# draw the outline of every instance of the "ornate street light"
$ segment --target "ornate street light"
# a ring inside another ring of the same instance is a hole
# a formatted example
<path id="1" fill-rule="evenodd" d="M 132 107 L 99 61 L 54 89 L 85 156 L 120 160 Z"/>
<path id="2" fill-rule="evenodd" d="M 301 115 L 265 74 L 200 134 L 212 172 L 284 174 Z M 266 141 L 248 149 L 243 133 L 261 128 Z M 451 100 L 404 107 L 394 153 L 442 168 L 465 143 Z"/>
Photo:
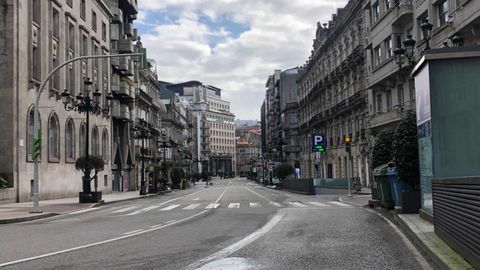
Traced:
<path id="1" fill-rule="evenodd" d="M 90 182 L 93 180 L 90 176 L 92 168 L 89 162 L 89 118 L 90 114 L 100 115 L 101 114 L 108 114 L 110 109 L 113 98 L 112 94 L 110 92 L 106 97 L 107 103 L 105 107 L 101 107 L 101 94 L 97 88 L 91 97 L 90 94 L 93 83 L 88 77 L 84 82 L 85 88 L 85 96 L 80 92 L 74 100 L 66 88 L 61 96 L 64 107 L 66 111 L 71 111 L 73 110 L 86 115 L 85 161 L 87 167 L 84 169 L 83 184 L 83 194 L 95 200 L 92 194 Z"/>
<path id="2" fill-rule="evenodd" d="M 425 50 L 431 49 L 430 48 L 429 41 L 430 41 L 432 33 L 433 25 L 430 23 L 429 23 L 428 19 L 424 19 L 422 22 L 421 26 L 423 40 L 427 43 L 426 44 Z"/>
<path id="3" fill-rule="evenodd" d="M 463 46 L 464 42 L 464 38 L 458 34 L 454 34 L 456 35 L 451 38 L 451 39 L 454 46 L 454 47 L 458 47 Z"/>
<path id="4" fill-rule="evenodd" d="M 140 120 L 142 126 L 138 127 L 132 127 L 131 130 L 132 132 L 133 130 L 134 138 L 139 139 L 141 139 L 142 142 L 140 151 L 141 153 L 142 162 L 141 173 L 141 182 L 140 195 L 146 195 L 145 171 L 145 139 L 149 139 L 152 138 L 152 134 L 146 129 L 144 124 L 147 123 L 143 120 Z"/>
<path id="5" fill-rule="evenodd" d="M 408 59 L 409 67 L 413 67 L 415 63 L 414 55 L 415 51 L 415 46 L 416 42 L 412 37 L 412 35 L 408 35 L 406 40 L 403 42 L 404 48 L 399 47 L 394 50 L 394 57 L 396 64 L 400 67 L 398 68 L 402 68 L 405 57 Z"/>

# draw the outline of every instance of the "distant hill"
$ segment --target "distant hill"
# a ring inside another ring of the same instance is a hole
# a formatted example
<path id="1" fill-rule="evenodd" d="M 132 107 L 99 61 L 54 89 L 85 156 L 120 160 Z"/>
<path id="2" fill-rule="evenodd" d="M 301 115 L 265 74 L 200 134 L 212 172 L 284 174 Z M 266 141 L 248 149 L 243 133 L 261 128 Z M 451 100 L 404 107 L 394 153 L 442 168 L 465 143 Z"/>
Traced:
<path id="1" fill-rule="evenodd" d="M 257 125 L 258 120 L 242 120 L 239 119 L 235 120 L 235 122 L 237 127 L 240 126 L 253 126 Z"/>

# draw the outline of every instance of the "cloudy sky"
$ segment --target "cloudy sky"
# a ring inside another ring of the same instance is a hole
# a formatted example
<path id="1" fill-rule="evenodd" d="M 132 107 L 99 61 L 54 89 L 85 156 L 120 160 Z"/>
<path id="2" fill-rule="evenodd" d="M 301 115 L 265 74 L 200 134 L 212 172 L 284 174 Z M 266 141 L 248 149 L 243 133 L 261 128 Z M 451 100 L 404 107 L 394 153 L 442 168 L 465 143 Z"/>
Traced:
<path id="1" fill-rule="evenodd" d="M 148 50 L 148 57 L 156 60 L 159 79 L 171 82 L 180 82 L 190 80 L 197 80 L 223 89 L 222 97 L 231 102 L 231 110 L 239 119 L 260 119 L 259 110 L 265 94 L 265 83 L 268 77 L 276 69 L 286 69 L 304 64 L 310 53 L 317 22 L 327 22 L 337 8 L 345 5 L 346 0 L 139 0 L 140 11 L 136 24 L 144 45 Z"/>

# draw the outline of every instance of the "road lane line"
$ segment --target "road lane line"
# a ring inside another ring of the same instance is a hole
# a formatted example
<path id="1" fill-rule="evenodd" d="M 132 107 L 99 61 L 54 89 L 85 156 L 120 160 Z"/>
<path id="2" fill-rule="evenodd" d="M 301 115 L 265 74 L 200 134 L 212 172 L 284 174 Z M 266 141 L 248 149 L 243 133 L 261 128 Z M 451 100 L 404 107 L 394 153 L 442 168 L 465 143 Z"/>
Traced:
<path id="1" fill-rule="evenodd" d="M 218 203 L 221 199 L 225 193 L 228 189 L 228 187 L 226 188 L 225 189 L 219 197 L 215 202 L 216 203 Z"/>
<path id="2" fill-rule="evenodd" d="M 183 208 L 183 210 L 192 210 L 198 207 L 199 206 L 201 205 L 198 203 L 194 203 L 196 204 L 191 204 Z"/>
<path id="3" fill-rule="evenodd" d="M 138 207 L 136 206 L 131 206 L 129 207 L 128 207 L 118 210 L 111 212 L 114 213 L 123 213 L 134 209 Z"/>
<path id="4" fill-rule="evenodd" d="M 280 222 L 284 215 L 285 214 L 276 214 L 264 225 L 259 229 L 237 242 L 221 250 L 194 263 L 189 265 L 186 269 L 191 270 L 199 268 L 200 266 L 212 261 L 227 257 L 228 256 L 250 244 L 261 237 L 267 233 L 272 229 Z"/>
<path id="5" fill-rule="evenodd" d="M 216 203 L 212 203 L 208 205 L 204 208 L 207 209 L 215 209 L 221 204 Z"/>
<path id="6" fill-rule="evenodd" d="M 163 224 L 159 224 L 150 226 L 150 228 L 156 228 L 164 225 L 166 224 L 161 223 Z"/>
<path id="7" fill-rule="evenodd" d="M 77 214 L 88 212 L 96 210 L 99 210 L 99 208 L 87 208 L 89 209 L 85 209 L 77 211 L 67 213 L 68 215 L 72 215 Z"/>
<path id="8" fill-rule="evenodd" d="M 307 207 L 307 206 L 299 202 L 288 202 L 289 204 L 296 207 L 300 207 L 304 208 Z"/>
<path id="9" fill-rule="evenodd" d="M 256 192 L 247 187 L 241 187 L 243 188 L 258 196 L 259 197 L 264 199 L 270 203 L 273 203 L 273 201 L 263 195 Z"/>
<path id="10" fill-rule="evenodd" d="M 240 203 L 230 203 L 228 207 L 229 208 L 239 208 L 240 207 Z"/>
<path id="11" fill-rule="evenodd" d="M 176 222 L 176 220 L 172 220 L 165 222 L 165 226 L 166 225 Z"/>
<path id="12" fill-rule="evenodd" d="M 261 207 L 260 203 L 256 202 L 253 202 L 249 203 L 250 207 L 253 208 L 260 208 Z"/>
<path id="13" fill-rule="evenodd" d="M 201 198 L 193 198 L 195 199 L 191 199 L 194 201 L 197 201 Z"/>
<path id="14" fill-rule="evenodd" d="M 270 204 L 276 206 L 276 207 L 280 207 L 283 206 L 279 203 L 275 202 L 269 202 Z"/>
<path id="15" fill-rule="evenodd" d="M 140 229 L 136 230 L 124 233 L 123 235 L 127 235 L 132 234 L 143 231 L 143 229 Z"/>
<path id="16" fill-rule="evenodd" d="M 177 204 L 175 205 L 171 205 L 161 209 L 158 211 L 167 211 L 171 210 L 180 206 L 181 205 Z"/>
<path id="17" fill-rule="evenodd" d="M 203 211 L 183 219 L 167 224 L 161 226 L 126 235 L 114 238 L 93 243 L 72 248 L 62 250 L 50 253 L 40 255 L 3 263 L 0 263 L 0 268 L 2 267 L 9 266 L 21 263 L 35 260 L 53 256 L 78 250 L 96 246 L 113 242 L 129 238 L 168 227 L 184 222 L 209 212 L 208 210 L 203 210 Z"/>
<path id="18" fill-rule="evenodd" d="M 318 202 L 308 202 L 311 204 L 317 206 L 324 207 L 328 206 L 326 204 Z"/>
<path id="19" fill-rule="evenodd" d="M 338 206 L 347 207 L 351 207 L 351 205 L 335 201 L 330 201 L 327 203 L 333 204 Z"/>
<path id="20" fill-rule="evenodd" d="M 164 202 L 158 204 L 158 206 L 161 206 L 174 201 L 179 199 L 182 197 L 177 197 L 179 198 L 175 198 Z"/>
<path id="21" fill-rule="evenodd" d="M 147 212 L 160 207 L 161 206 L 153 205 L 155 206 L 151 206 L 144 208 L 138 210 L 133 212 L 126 215 L 127 216 L 137 215 L 138 214 Z"/>

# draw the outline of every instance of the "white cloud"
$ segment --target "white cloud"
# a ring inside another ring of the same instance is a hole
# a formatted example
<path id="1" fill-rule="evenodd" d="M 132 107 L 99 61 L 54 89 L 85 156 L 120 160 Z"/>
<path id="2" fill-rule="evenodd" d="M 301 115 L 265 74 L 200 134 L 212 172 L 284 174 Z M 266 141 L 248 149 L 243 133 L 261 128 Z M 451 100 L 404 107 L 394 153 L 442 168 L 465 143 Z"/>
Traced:
<path id="1" fill-rule="evenodd" d="M 208 0 L 143 0 L 139 1 L 142 27 L 155 22 L 155 13 L 169 11 L 168 18 L 179 18 L 171 22 L 156 26 L 147 34 L 142 34 L 142 42 L 148 50 L 149 58 L 155 58 L 160 80 L 179 82 L 187 80 L 197 80 L 222 88 L 224 97 L 232 103 L 232 112 L 242 119 L 260 119 L 260 108 L 265 92 L 264 84 L 269 75 L 276 69 L 286 69 L 303 64 L 309 56 L 317 21 L 325 22 L 329 20 L 337 8 L 345 5 L 346 0 Z M 200 15 L 215 21 L 224 16 L 237 23 L 248 25 L 249 29 L 236 38 L 225 29 L 212 29 L 206 24 L 199 21 Z"/>

